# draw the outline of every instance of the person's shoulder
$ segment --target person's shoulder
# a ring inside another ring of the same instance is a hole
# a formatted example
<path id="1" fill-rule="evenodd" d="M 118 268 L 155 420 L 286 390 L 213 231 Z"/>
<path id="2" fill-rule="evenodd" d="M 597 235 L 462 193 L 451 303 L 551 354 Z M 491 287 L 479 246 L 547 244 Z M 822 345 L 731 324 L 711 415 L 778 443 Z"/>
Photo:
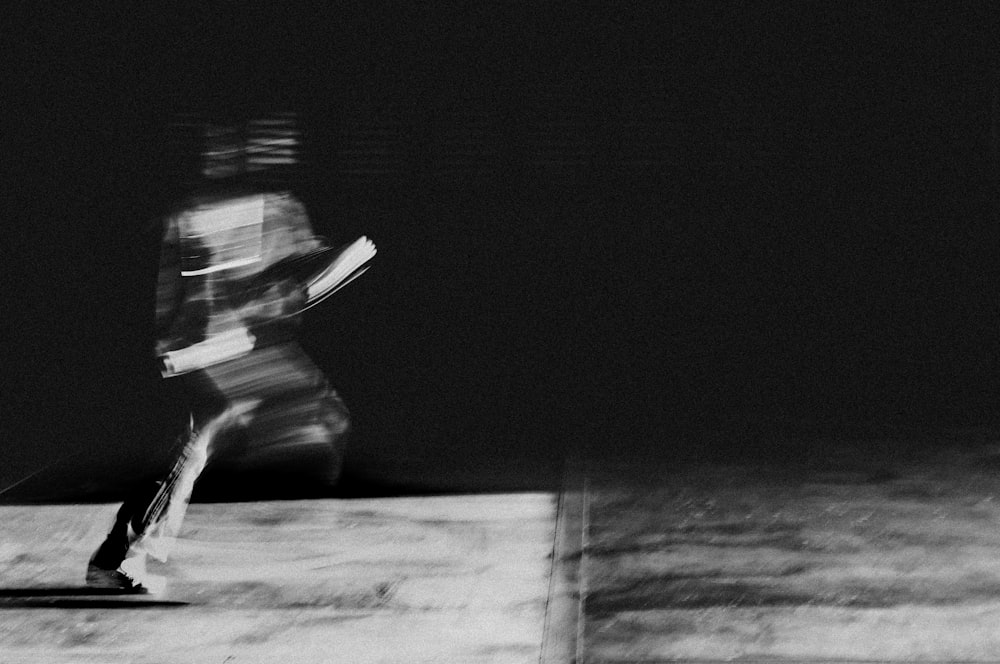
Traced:
<path id="1" fill-rule="evenodd" d="M 289 190 L 270 190 L 262 192 L 265 201 L 276 204 L 288 201 L 298 201 L 297 197 Z"/>
<path id="2" fill-rule="evenodd" d="M 265 209 L 276 214 L 293 214 L 298 215 L 305 214 L 305 208 L 301 201 L 291 191 L 276 191 L 264 193 L 264 201 Z"/>

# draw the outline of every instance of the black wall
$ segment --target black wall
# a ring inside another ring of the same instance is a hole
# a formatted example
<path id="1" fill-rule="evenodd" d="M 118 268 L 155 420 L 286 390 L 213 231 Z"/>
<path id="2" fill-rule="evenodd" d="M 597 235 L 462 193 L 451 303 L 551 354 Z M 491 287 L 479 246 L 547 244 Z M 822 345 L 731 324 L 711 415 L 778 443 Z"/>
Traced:
<path id="1" fill-rule="evenodd" d="M 754 425 L 922 427 L 992 423 L 996 418 L 997 69 L 994 17 L 988 2 L 927 10 L 887 5 L 656 3 L 657 9 L 540 9 L 533 3 L 475 3 L 462 7 L 372 9 L 368 4 L 307 13 L 200 10 L 180 16 L 46 16 L 24 26 L 28 44 L 14 73 L 20 92 L 13 212 L 5 223 L 4 312 L 6 446 L 16 473 L 73 449 L 103 463 L 140 464 L 168 416 L 148 354 L 157 243 L 155 215 L 174 193 L 165 177 L 163 125 L 173 111 L 204 107 L 287 108 L 302 114 L 308 159 L 297 187 L 319 232 L 338 242 L 369 234 L 380 248 L 373 272 L 308 317 L 303 341 L 353 407 L 361 441 L 351 454 L 368 471 L 403 468 L 413 456 L 436 464 L 445 476 L 526 475 L 576 449 L 654 445 L 669 457 L 683 433 Z"/>

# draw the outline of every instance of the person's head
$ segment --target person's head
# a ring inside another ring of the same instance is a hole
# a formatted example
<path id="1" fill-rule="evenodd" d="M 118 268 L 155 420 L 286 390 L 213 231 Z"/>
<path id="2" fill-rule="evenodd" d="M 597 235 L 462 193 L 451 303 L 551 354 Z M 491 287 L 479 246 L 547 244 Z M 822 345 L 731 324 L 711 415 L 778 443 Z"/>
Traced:
<path id="1" fill-rule="evenodd" d="M 212 121 L 206 121 L 202 128 L 201 175 L 209 181 L 226 181 L 240 178 L 247 173 L 247 149 L 244 128 L 241 123 Z"/>
<path id="2" fill-rule="evenodd" d="M 260 183 L 287 184 L 290 176 L 299 166 L 300 149 L 298 120 L 295 113 L 287 112 L 275 112 L 267 114 L 260 114 L 245 124 L 246 169 L 252 179 Z"/>
<path id="3" fill-rule="evenodd" d="M 168 129 L 174 170 L 185 187 L 216 189 L 220 186 L 227 189 L 231 185 L 246 185 L 270 187 L 287 187 L 299 165 L 299 133 L 297 115 L 291 112 L 277 112 L 237 115 L 231 113 L 205 112 L 176 113 L 171 119 Z"/>

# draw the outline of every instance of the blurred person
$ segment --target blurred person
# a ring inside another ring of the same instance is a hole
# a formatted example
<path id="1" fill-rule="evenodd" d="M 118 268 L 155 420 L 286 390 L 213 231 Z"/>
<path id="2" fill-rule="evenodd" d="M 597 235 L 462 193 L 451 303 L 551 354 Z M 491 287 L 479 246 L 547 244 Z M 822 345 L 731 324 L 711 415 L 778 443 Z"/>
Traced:
<path id="1" fill-rule="evenodd" d="M 313 233 L 303 205 L 288 191 L 266 191 L 250 185 L 247 177 L 254 164 L 265 163 L 261 140 L 247 145 L 245 124 L 205 123 L 201 178 L 194 190 L 164 219 L 156 303 L 156 353 L 165 382 L 185 395 L 188 425 L 178 438 L 170 472 L 162 479 L 131 494 L 118 511 L 111 530 L 89 561 L 86 577 L 87 586 L 139 593 L 160 591 L 164 580 L 146 572 L 147 556 L 165 562 L 179 529 L 195 483 L 208 462 L 225 452 L 256 452 L 266 463 L 279 464 L 293 451 L 298 458 L 311 457 L 310 468 L 322 467 L 323 480 L 330 484 L 339 476 L 343 442 L 351 423 L 347 407 L 295 340 L 307 294 L 302 278 L 288 266 L 323 251 L 325 243 Z M 287 152 L 289 137 L 278 140 L 278 156 Z"/>

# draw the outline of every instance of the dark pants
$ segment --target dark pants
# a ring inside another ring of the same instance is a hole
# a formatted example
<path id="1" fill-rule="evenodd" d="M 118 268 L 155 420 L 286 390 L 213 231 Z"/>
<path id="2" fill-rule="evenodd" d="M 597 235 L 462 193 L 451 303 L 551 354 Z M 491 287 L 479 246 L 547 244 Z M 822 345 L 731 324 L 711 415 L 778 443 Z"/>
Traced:
<path id="1" fill-rule="evenodd" d="M 137 490 L 125 500 L 106 539 L 90 561 L 103 569 L 116 569 L 135 545 L 169 518 L 174 531 L 178 528 L 194 482 L 207 462 L 218 457 L 227 457 L 235 469 L 252 468 L 259 470 L 307 450 L 321 453 L 316 458 L 324 459 L 321 476 L 328 483 L 333 483 L 339 474 L 343 456 L 342 445 L 351 423 L 347 408 L 319 370 L 296 343 L 287 343 L 254 350 L 247 355 L 169 380 L 180 381 L 192 416 L 193 431 L 181 435 L 171 471 L 161 480 Z M 247 410 L 238 416 L 234 412 Z"/>

